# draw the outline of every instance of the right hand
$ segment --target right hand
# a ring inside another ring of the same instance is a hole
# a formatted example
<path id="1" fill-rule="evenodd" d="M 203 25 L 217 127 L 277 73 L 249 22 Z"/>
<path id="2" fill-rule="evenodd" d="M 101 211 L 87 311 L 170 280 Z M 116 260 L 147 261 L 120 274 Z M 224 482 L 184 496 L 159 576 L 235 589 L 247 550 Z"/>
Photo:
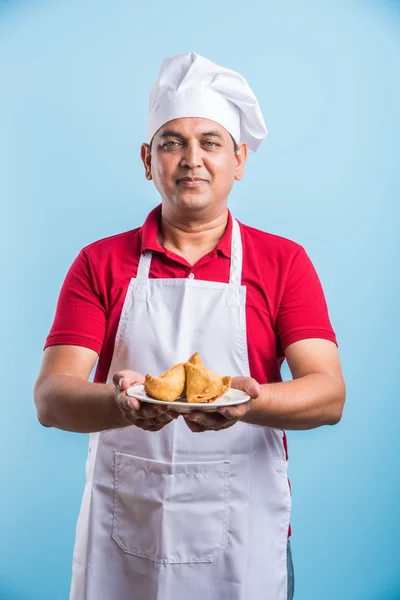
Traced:
<path id="1" fill-rule="evenodd" d="M 136 398 L 127 395 L 126 390 L 130 387 L 144 383 L 144 376 L 137 372 L 129 370 L 121 370 L 114 374 L 113 381 L 115 388 L 115 397 L 117 404 L 126 420 L 132 424 L 148 431 L 159 431 L 178 416 L 176 413 L 170 414 L 167 406 L 157 404 L 143 403 Z"/>

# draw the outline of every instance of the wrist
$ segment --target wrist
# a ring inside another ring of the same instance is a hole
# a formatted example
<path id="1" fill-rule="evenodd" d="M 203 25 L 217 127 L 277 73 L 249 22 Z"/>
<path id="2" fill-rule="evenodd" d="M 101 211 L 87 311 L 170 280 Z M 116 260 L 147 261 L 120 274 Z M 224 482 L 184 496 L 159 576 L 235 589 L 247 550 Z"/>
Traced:
<path id="1" fill-rule="evenodd" d="M 260 385 L 260 395 L 256 398 L 252 398 L 247 404 L 247 410 L 242 420 L 247 423 L 251 424 L 264 425 L 268 414 L 267 408 L 271 400 L 268 388 L 268 384 Z"/>
<path id="2" fill-rule="evenodd" d="M 116 396 L 116 389 L 114 384 L 105 384 L 106 390 L 106 403 L 108 415 L 108 422 L 113 425 L 109 429 L 114 429 L 128 426 L 133 424 L 132 422 L 127 420 L 124 415 L 118 404 Z"/>

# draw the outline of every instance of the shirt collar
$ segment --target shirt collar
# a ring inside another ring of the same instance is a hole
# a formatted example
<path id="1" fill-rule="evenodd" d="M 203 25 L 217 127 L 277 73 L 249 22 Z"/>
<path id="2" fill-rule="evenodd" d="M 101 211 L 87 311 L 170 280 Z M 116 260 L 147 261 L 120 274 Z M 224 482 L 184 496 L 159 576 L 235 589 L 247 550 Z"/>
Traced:
<path id="1" fill-rule="evenodd" d="M 158 242 L 157 236 L 160 224 L 162 205 L 160 204 L 150 212 L 140 230 L 141 236 L 141 251 L 142 253 L 149 250 L 165 253 L 164 249 Z M 228 209 L 228 218 L 227 227 L 223 235 L 214 249 L 220 252 L 228 258 L 231 258 L 232 223 L 232 215 Z"/>

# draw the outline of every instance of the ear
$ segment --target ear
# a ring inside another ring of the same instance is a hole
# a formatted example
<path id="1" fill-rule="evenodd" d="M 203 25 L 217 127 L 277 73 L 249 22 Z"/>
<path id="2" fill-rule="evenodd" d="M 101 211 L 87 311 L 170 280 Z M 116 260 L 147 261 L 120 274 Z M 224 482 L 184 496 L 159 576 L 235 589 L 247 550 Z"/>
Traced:
<path id="1" fill-rule="evenodd" d="M 237 153 L 235 154 L 236 162 L 235 176 L 235 180 L 241 180 L 244 175 L 244 169 L 248 154 L 248 149 L 246 144 L 242 142 L 239 144 Z"/>
<path id="2" fill-rule="evenodd" d="M 148 181 L 152 180 L 151 169 L 151 150 L 149 144 L 145 143 L 143 143 L 141 147 L 141 157 L 145 170 L 145 176 Z"/>

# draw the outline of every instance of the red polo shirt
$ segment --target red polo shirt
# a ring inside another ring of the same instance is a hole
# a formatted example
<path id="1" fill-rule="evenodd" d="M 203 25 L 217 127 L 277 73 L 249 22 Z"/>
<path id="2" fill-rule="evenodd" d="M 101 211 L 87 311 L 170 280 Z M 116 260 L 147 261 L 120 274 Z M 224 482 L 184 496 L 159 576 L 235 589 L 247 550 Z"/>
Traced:
<path id="1" fill-rule="evenodd" d="M 214 250 L 201 258 L 195 265 L 191 266 L 181 257 L 161 247 L 157 240 L 162 206 L 157 206 L 148 216 L 142 227 L 95 242 L 82 250 L 72 265 L 65 279 L 59 296 L 55 318 L 45 347 L 58 344 L 69 344 L 87 347 L 100 354 L 94 380 L 98 383 L 106 381 L 113 353 L 115 336 L 130 279 L 136 275 L 140 253 L 149 250 L 153 251 L 149 278 L 182 278 L 189 277 L 225 283 L 229 282 L 232 227 L 232 218 L 230 212 L 226 231 Z M 246 304 L 247 334 L 249 362 L 251 375 L 262 384 L 282 381 L 280 369 L 284 359 L 284 351 L 289 344 L 305 338 L 323 338 L 337 343 L 329 318 L 324 294 L 317 274 L 304 248 L 292 241 L 239 223 L 243 247 L 242 285 L 247 287 Z M 283 441 L 287 455 L 287 436 L 283 433 Z"/>
<path id="2" fill-rule="evenodd" d="M 229 282 L 231 248 L 232 218 L 229 212 L 227 229 L 215 249 L 191 266 L 181 257 L 161 247 L 157 240 L 161 209 L 159 205 L 148 216 L 142 227 L 92 243 L 81 251 L 68 272 L 59 296 L 55 318 L 46 342 L 46 347 L 58 344 L 73 344 L 89 348 L 100 354 L 95 377 L 96 382 L 106 382 L 113 351 L 115 337 L 123 304 L 130 279 L 136 275 L 140 253 L 146 250 L 153 250 L 149 278 L 185 278 L 191 275 L 201 280 Z M 239 223 L 243 247 L 242 285 L 247 287 L 246 308 L 248 351 L 251 376 L 261 383 L 282 382 L 280 371 L 286 347 L 296 341 L 308 338 L 324 338 L 337 343 L 329 318 L 324 294 L 317 274 L 305 250 L 295 242 Z"/>

